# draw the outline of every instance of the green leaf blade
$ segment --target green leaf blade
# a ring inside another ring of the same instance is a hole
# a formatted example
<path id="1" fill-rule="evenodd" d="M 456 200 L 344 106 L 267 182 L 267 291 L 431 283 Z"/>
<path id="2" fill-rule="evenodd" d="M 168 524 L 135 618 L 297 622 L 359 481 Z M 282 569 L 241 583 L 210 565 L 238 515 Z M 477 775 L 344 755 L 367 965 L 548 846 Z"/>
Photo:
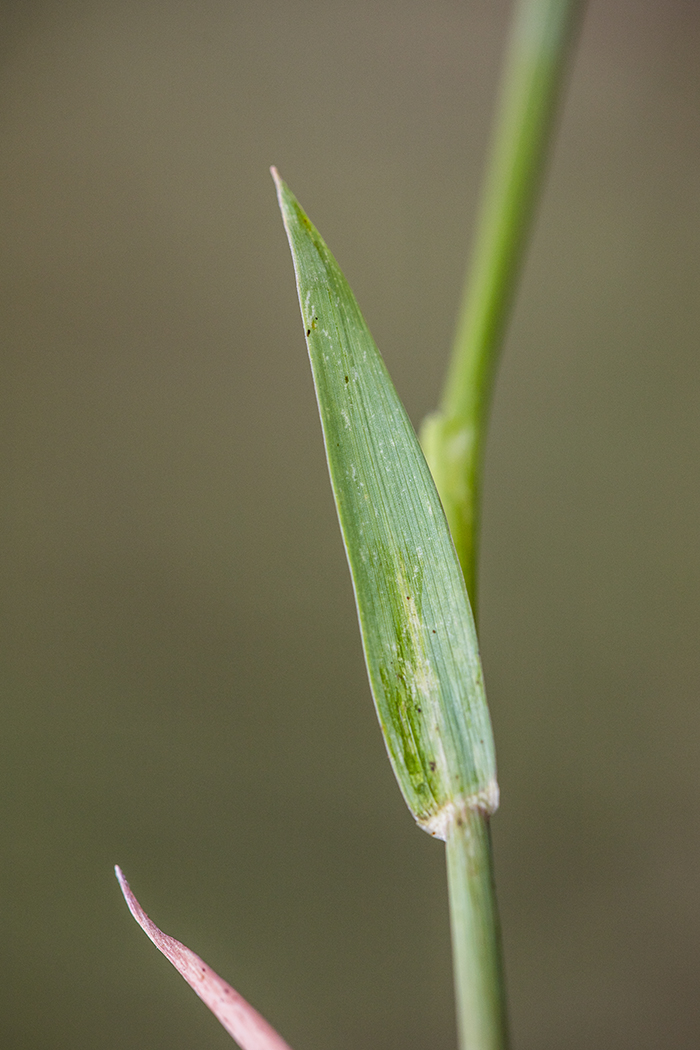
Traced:
<path id="1" fill-rule="evenodd" d="M 388 753 L 404 797 L 420 826 L 443 838 L 450 818 L 466 807 L 494 812 L 498 800 L 494 749 L 474 623 L 461 571 L 437 492 L 417 439 L 353 295 L 333 257 L 289 190 L 274 171 L 280 205 L 294 261 L 300 304 L 319 407 L 331 480 L 352 577 L 370 682 Z"/>

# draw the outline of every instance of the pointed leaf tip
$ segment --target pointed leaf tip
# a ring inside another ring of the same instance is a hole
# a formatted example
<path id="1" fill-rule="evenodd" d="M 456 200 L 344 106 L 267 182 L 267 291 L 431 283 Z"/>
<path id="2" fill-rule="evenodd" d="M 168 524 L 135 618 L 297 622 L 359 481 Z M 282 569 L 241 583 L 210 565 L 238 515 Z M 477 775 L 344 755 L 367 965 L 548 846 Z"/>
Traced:
<path id="1" fill-rule="evenodd" d="M 256 1010 L 226 982 L 213 971 L 202 959 L 180 942 L 162 932 L 143 910 L 131 889 L 119 866 L 115 864 L 115 873 L 130 912 L 150 939 L 173 965 L 243 1050 L 290 1050 L 289 1046 Z"/>

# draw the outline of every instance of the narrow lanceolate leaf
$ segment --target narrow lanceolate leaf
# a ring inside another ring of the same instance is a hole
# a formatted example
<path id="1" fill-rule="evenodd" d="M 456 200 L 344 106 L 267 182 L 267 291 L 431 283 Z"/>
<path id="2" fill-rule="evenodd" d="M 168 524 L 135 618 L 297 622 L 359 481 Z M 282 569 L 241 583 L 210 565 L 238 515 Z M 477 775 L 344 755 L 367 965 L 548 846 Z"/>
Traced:
<path id="1" fill-rule="evenodd" d="M 498 799 L 493 742 L 474 625 L 463 578 L 439 498 L 415 434 L 350 289 L 331 253 L 285 184 L 272 169 L 294 262 L 300 305 L 315 384 L 331 478 L 354 587 L 369 678 L 390 759 L 403 794 L 418 823 L 434 835 L 445 837 L 451 820 L 466 808 L 494 812 Z"/>
<path id="2" fill-rule="evenodd" d="M 115 866 L 115 872 L 130 912 L 151 940 L 173 965 L 243 1050 L 290 1050 L 289 1046 L 256 1010 L 252 1007 L 229 985 L 204 963 L 202 959 L 180 942 L 162 932 L 143 910 L 133 893 L 119 866 Z"/>

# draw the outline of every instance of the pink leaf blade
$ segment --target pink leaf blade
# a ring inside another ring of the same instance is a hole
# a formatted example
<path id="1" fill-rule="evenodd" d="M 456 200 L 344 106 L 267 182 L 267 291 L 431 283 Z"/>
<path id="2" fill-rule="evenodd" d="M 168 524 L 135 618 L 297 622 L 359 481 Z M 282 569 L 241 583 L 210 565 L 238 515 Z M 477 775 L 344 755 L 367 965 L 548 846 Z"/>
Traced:
<path id="1" fill-rule="evenodd" d="M 202 959 L 180 942 L 162 932 L 146 914 L 133 893 L 119 866 L 115 866 L 115 872 L 126 902 L 133 917 L 155 945 L 171 963 L 213 1013 L 222 1025 L 243 1050 L 290 1050 L 288 1044 L 246 1000 L 208 966 Z"/>

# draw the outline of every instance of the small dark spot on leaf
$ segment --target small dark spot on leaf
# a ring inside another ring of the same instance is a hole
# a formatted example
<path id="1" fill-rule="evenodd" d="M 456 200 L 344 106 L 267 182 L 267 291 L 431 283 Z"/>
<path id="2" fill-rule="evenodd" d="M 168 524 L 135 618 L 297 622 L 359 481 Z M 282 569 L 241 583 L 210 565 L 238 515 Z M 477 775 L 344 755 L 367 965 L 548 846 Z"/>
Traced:
<path id="1" fill-rule="evenodd" d="M 307 328 L 306 333 L 307 336 L 309 336 L 311 331 L 311 329 L 309 328 Z"/>
<path id="2" fill-rule="evenodd" d="M 416 709 L 418 713 L 422 713 L 422 709 L 421 707 L 417 707 Z"/>
<path id="3" fill-rule="evenodd" d="M 349 383 L 349 376 L 347 375 L 345 375 L 344 379 L 346 384 Z"/>
<path id="4" fill-rule="evenodd" d="M 430 761 L 429 763 L 429 767 L 431 771 L 435 771 L 436 767 L 436 762 L 434 761 Z"/>
<path id="5" fill-rule="evenodd" d="M 433 629 L 432 632 L 434 634 L 436 634 L 436 630 Z"/>

